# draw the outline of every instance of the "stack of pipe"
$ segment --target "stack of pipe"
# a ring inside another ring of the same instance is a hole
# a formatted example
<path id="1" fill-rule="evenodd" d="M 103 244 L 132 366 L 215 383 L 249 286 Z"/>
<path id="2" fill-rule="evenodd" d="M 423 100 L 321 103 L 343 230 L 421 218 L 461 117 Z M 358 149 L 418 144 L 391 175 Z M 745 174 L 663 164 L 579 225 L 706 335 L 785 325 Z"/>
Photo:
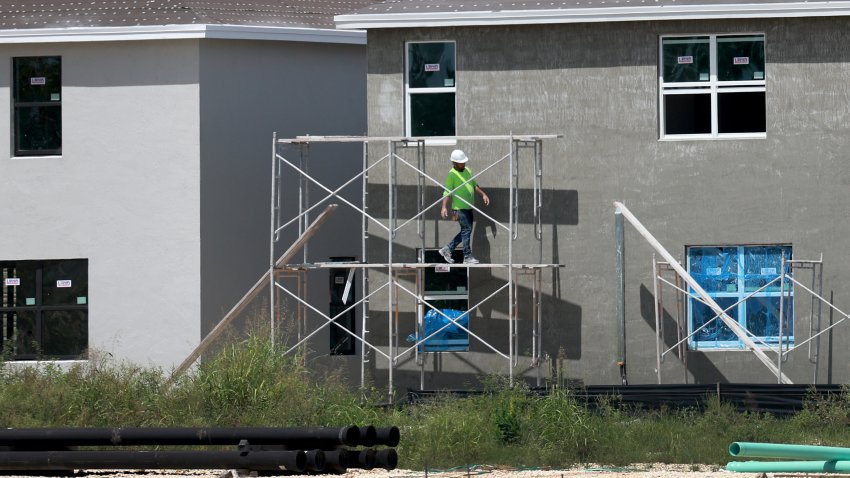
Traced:
<path id="1" fill-rule="evenodd" d="M 766 458 L 781 459 L 777 461 L 737 461 L 729 462 L 726 467 L 727 471 L 754 473 L 846 473 L 850 472 L 850 448 L 805 445 L 740 442 L 735 442 L 730 445 L 729 450 L 730 455 L 737 457 Z"/>
<path id="2" fill-rule="evenodd" d="M 340 428 L 70 428 L 44 429 L 0 429 L 0 473 L 8 471 L 24 471 L 94 469 L 233 469 L 255 471 L 284 470 L 295 473 L 343 473 L 349 468 L 383 468 L 392 471 L 397 465 L 398 458 L 394 448 L 399 444 L 400 435 L 397 427 L 384 428 L 348 426 Z M 136 446 L 230 446 L 236 448 L 229 451 L 172 451 L 82 450 L 78 447 L 132 447 Z"/>

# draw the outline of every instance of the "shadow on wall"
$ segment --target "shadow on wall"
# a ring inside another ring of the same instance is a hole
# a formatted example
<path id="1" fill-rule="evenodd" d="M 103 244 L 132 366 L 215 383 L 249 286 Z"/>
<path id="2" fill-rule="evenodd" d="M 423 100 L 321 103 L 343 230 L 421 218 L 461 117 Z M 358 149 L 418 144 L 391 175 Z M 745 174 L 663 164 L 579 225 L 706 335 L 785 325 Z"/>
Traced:
<path id="1" fill-rule="evenodd" d="M 703 352 L 695 351 L 686 351 L 687 357 L 687 369 L 693 378 L 693 382 L 697 384 L 710 383 L 723 383 L 728 381 L 721 371 L 709 360 Z M 640 306 L 641 316 L 653 331 L 655 330 L 655 297 L 652 292 L 648 290 L 646 286 L 640 285 Z M 662 316 L 664 334 L 662 348 L 666 350 L 675 345 L 678 340 L 676 332 L 676 319 L 663 307 Z M 666 383 L 679 383 L 682 378 L 680 373 L 662 374 L 662 380 Z M 641 360 L 648 360 L 654 365 L 656 360 L 654 353 Z M 666 360 L 679 359 L 672 356 L 672 352 L 665 357 Z M 627 354 L 632 344 L 628 342 L 628 332 L 627 335 Z M 688 333 L 686 328 L 684 334 Z"/>
<path id="2" fill-rule="evenodd" d="M 547 354 L 552 358 L 557 358 L 559 353 L 565 354 L 563 358 L 574 360 L 581 358 L 582 309 L 580 305 L 562 299 L 560 289 L 560 269 L 552 269 L 551 272 L 544 271 L 544 280 L 551 279 L 551 285 L 544 284 L 541 291 L 542 341 L 542 354 Z M 485 340 L 494 343 L 503 338 L 506 342 L 508 332 L 504 320 L 491 320 L 492 316 L 507 317 L 508 305 L 506 290 L 482 304 L 471 320 L 470 328 Z M 530 355 L 531 345 L 531 326 L 530 322 L 532 291 L 529 285 L 530 277 L 518 279 L 516 287 L 518 312 L 520 321 L 518 325 L 520 342 L 519 349 L 521 354 Z M 505 278 L 494 276 L 490 269 L 484 268 L 470 269 L 470 301 L 473 305 L 479 302 L 504 283 Z M 394 252 L 399 256 L 415 258 L 416 254 L 415 248 L 394 244 Z M 370 237 L 371 247 L 379 250 L 386 250 L 387 244 L 384 238 Z M 471 349 L 475 351 L 489 350 L 474 339 L 470 339 Z M 409 329 L 413 330 L 413 318 L 409 318 Z M 545 274 L 552 274 L 548 279 Z"/>
<path id="3" fill-rule="evenodd" d="M 542 196 L 542 223 L 548 225 L 578 225 L 578 196 L 576 190 L 560 190 L 544 189 Z M 491 205 L 484 207 L 479 196 L 476 200 L 476 205 L 494 219 L 507 224 L 509 218 L 510 200 L 508 188 L 486 187 L 486 191 L 491 200 Z M 369 212 L 373 217 L 386 219 L 389 215 L 388 206 L 388 188 L 386 184 L 376 184 L 370 183 L 368 187 L 369 201 Z M 398 202 L 397 219 L 409 219 L 419 212 L 417 208 L 417 187 L 410 185 L 396 187 Z M 518 190 L 518 214 L 517 223 L 522 224 L 532 224 L 534 220 L 533 213 L 533 189 L 523 188 Z M 439 201 L 442 196 L 442 188 L 427 186 L 424 189 L 425 207 L 434 202 L 438 202 L 425 213 L 427 219 L 439 219 L 440 207 Z M 487 228 L 496 227 L 479 214 L 476 222 Z"/>

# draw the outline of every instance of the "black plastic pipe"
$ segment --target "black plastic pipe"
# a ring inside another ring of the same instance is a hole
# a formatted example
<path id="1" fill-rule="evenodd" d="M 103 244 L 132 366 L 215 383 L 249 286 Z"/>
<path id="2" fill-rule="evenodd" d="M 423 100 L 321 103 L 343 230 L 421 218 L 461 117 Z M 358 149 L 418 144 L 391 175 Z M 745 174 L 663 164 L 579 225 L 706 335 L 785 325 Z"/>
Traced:
<path id="1" fill-rule="evenodd" d="M 59 446 L 92 446 L 185 445 L 238 445 L 240 441 L 247 440 L 250 445 L 283 445 L 290 448 L 305 449 L 332 448 L 339 445 L 356 446 L 360 444 L 361 433 L 357 425 L 339 428 L 151 428 L 64 428 L 42 429 L 0 429 L 0 446 L 10 446 L 16 448 L 27 448 L 28 444 L 36 443 L 40 449 L 53 449 Z M 374 437 L 374 430 L 370 436 Z"/>
<path id="2" fill-rule="evenodd" d="M 365 450 L 347 450 L 348 458 L 348 468 L 361 468 L 367 470 L 373 469 L 376 465 L 377 460 L 376 451 L 372 449 Z"/>
<path id="3" fill-rule="evenodd" d="M 262 451 L 240 452 L 202 451 L 0 451 L 0 470 L 53 470 L 86 469 L 240 469 L 252 470 L 285 469 L 300 473 L 306 470 L 307 460 L 305 451 Z"/>
<path id="4" fill-rule="evenodd" d="M 395 447 L 399 444 L 400 438 L 400 432 L 398 428 L 394 426 L 386 428 L 376 428 L 376 445 L 383 445 L 391 447 Z"/>
<path id="5" fill-rule="evenodd" d="M 360 438 L 359 445 L 366 447 L 371 447 L 375 445 L 377 441 L 377 428 L 371 425 L 359 428 L 360 434 Z"/>
<path id="6" fill-rule="evenodd" d="M 325 451 L 326 466 L 325 470 L 337 473 L 346 473 L 348 466 L 348 454 L 346 450 L 335 449 L 335 450 Z"/>
<path id="7" fill-rule="evenodd" d="M 310 450 L 306 452 L 306 470 L 321 472 L 326 468 L 326 458 L 324 452 L 321 450 Z"/>
<path id="8" fill-rule="evenodd" d="M 376 467 L 382 468 L 386 470 L 393 470 L 397 467 L 398 461 L 398 456 L 396 450 L 391 448 L 386 449 L 381 449 L 376 452 Z"/>

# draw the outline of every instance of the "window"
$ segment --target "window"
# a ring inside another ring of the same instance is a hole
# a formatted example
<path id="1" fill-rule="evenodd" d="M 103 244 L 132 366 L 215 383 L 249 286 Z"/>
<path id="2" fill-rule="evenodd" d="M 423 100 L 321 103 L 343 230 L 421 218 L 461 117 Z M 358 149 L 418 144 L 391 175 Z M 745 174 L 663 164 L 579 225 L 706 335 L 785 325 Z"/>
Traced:
<path id="1" fill-rule="evenodd" d="M 764 44 L 764 35 L 758 34 L 741 35 L 719 35 L 662 37 L 660 44 L 660 126 L 662 139 L 744 138 L 766 137 L 765 98 L 766 85 Z"/>
<path id="2" fill-rule="evenodd" d="M 780 313 L 780 280 L 770 283 L 779 276 L 784 257 L 786 274 L 790 273 L 791 246 L 777 245 L 757 245 L 753 246 L 688 247 L 687 251 L 688 271 L 706 292 L 725 310 L 731 307 L 726 313 L 751 333 L 750 337 L 757 343 L 776 344 L 779 338 Z M 718 318 L 691 337 L 689 346 L 695 349 L 730 348 L 744 348 L 743 342 Z M 793 302 L 793 289 L 786 279 L 782 309 L 782 330 L 783 344 L 793 343 L 794 337 Z M 716 315 L 708 306 L 691 296 L 688 303 L 689 331 L 693 332 L 711 320 Z"/>
<path id="3" fill-rule="evenodd" d="M 13 59 L 14 86 L 13 91 L 13 130 L 14 156 L 61 155 L 62 142 L 61 85 L 61 58 L 57 56 L 51 57 L 22 57 Z"/>
<path id="4" fill-rule="evenodd" d="M 0 278 L 2 282 L 2 300 L 0 304 L 0 321 L 2 328 L 4 353 L 17 360 L 46 358 L 57 359 L 83 359 L 88 345 L 88 261 L 84 259 L 68 260 L 0 262 Z"/>
<path id="5" fill-rule="evenodd" d="M 406 134 L 410 136 L 454 136 L 456 132 L 456 113 L 455 42 L 412 42 L 407 44 L 406 61 Z"/>

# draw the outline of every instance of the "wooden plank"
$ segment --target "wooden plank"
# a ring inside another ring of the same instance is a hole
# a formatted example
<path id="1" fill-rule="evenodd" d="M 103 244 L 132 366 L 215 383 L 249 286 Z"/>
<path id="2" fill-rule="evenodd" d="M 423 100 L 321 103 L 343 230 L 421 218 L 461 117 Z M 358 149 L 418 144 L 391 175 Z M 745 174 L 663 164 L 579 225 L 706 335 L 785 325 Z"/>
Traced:
<path id="1" fill-rule="evenodd" d="M 179 375 L 187 370 L 218 338 L 225 329 L 264 288 L 269 285 L 269 272 L 267 271 L 219 322 L 179 366 L 172 374 L 171 378 L 172 382 Z M 275 269 L 287 263 L 309 240 L 337 208 L 338 204 L 330 204 L 325 209 L 307 228 L 301 236 L 287 249 L 275 263 Z"/>

